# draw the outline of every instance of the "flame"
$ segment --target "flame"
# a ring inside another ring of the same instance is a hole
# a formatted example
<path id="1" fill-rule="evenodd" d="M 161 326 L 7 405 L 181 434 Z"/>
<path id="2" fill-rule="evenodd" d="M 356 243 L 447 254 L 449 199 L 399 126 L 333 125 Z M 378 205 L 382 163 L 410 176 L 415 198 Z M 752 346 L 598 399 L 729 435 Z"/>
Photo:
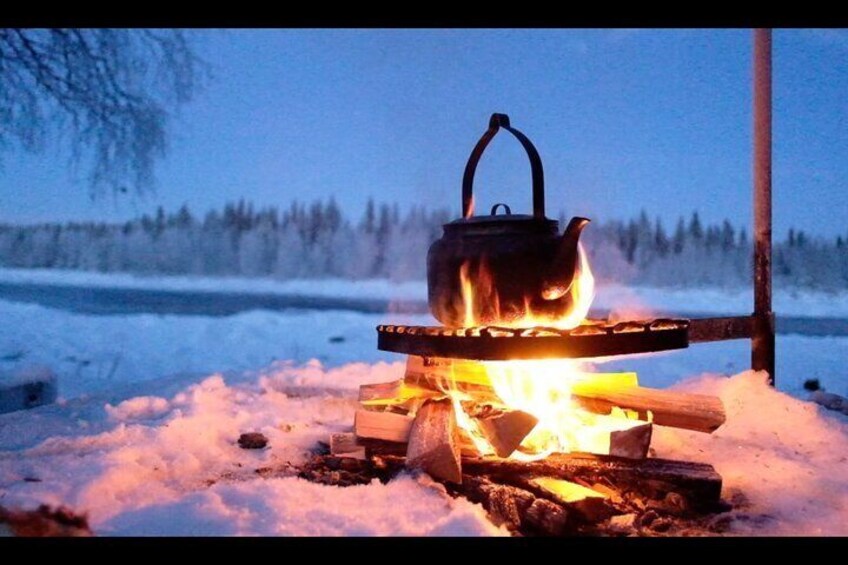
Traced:
<path id="1" fill-rule="evenodd" d="M 477 272 L 473 273 L 469 262 L 463 263 L 460 268 L 461 310 L 463 314 L 463 327 L 472 327 L 482 325 L 482 311 L 493 312 L 498 324 L 507 327 L 523 327 L 545 326 L 566 329 L 574 328 L 584 321 L 590 309 L 594 296 L 595 281 L 584 248 L 578 243 L 579 264 L 575 272 L 575 279 L 568 292 L 571 306 L 565 314 L 557 317 L 552 317 L 542 312 L 533 311 L 531 296 L 525 296 L 523 311 L 517 313 L 511 312 L 502 312 L 499 299 L 492 275 L 485 259 L 480 262 Z"/>
<path id="2" fill-rule="evenodd" d="M 573 399 L 572 390 L 575 385 L 591 382 L 593 375 L 586 364 L 571 359 L 480 361 L 486 377 L 502 404 L 496 408 L 524 411 L 537 417 L 538 423 L 509 458 L 527 461 L 541 459 L 555 452 L 574 452 L 609 453 L 610 431 L 632 427 L 634 415 L 618 409 L 608 416 L 585 412 Z M 481 326 L 481 312 L 494 312 L 499 325 L 511 327 L 530 327 L 541 326 L 570 329 L 580 325 L 586 318 L 594 297 L 594 278 L 584 248 L 578 244 L 579 262 L 574 281 L 569 290 L 571 307 L 561 316 L 554 318 L 533 310 L 530 297 L 525 298 L 524 311 L 517 313 L 502 312 L 495 285 L 485 260 L 480 263 L 478 272 L 472 273 L 470 263 L 463 264 L 460 270 L 461 296 L 464 327 Z M 492 447 L 478 428 L 475 419 L 464 411 L 462 400 L 469 398 L 468 394 L 458 390 L 455 383 L 445 383 L 445 390 L 453 400 L 460 428 L 466 432 L 479 452 L 485 456 L 494 452 Z"/>

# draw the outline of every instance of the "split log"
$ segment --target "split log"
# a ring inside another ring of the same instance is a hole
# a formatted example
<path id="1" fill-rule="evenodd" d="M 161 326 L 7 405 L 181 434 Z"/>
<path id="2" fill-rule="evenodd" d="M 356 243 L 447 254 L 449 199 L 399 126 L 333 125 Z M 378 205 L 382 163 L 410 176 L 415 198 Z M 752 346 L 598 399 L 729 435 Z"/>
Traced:
<path id="1" fill-rule="evenodd" d="M 464 458 L 462 462 L 465 473 L 487 475 L 509 481 L 518 476 L 541 477 L 553 477 L 589 485 L 606 482 L 622 492 L 632 490 L 648 497 L 663 500 L 668 493 L 675 492 L 683 496 L 692 508 L 711 508 L 717 505 L 721 495 L 722 479 L 712 466 L 704 463 L 684 462 L 653 458 L 634 460 L 617 457 L 585 454 L 553 454 L 539 461 L 524 462 L 495 458 Z"/>
<path id="2" fill-rule="evenodd" d="M 366 408 L 382 409 L 387 406 L 402 406 L 418 399 L 426 399 L 441 396 L 441 392 L 407 383 L 402 380 L 392 381 L 392 382 L 361 385 L 359 391 L 359 403 Z"/>
<path id="3" fill-rule="evenodd" d="M 610 437 L 609 455 L 614 456 L 633 459 L 645 459 L 648 453 L 652 436 L 652 424 L 645 422 L 639 422 L 631 427 L 624 429 L 612 431 Z"/>
<path id="4" fill-rule="evenodd" d="M 551 477 L 539 477 L 529 481 L 531 487 L 554 500 L 569 511 L 578 514 L 586 521 L 592 523 L 606 519 L 616 513 L 615 508 L 608 503 L 608 496 L 600 492 L 573 482 Z"/>
<path id="5" fill-rule="evenodd" d="M 357 410 L 355 414 L 354 429 L 357 438 L 367 438 L 406 443 L 409 439 L 413 421 L 412 417 L 405 415 L 387 412 L 375 412 L 364 410 Z"/>
<path id="6" fill-rule="evenodd" d="M 529 413 L 518 410 L 495 413 L 484 418 L 476 419 L 480 431 L 490 443 L 499 457 L 509 457 L 538 423 L 538 419 Z"/>
<path id="7" fill-rule="evenodd" d="M 409 436 L 406 465 L 412 468 L 420 468 L 435 478 L 455 483 L 462 483 L 462 476 L 456 417 L 452 401 L 447 399 L 426 401 L 416 415 Z"/>
<path id="8" fill-rule="evenodd" d="M 720 398 L 706 395 L 685 393 L 642 387 L 632 387 L 624 389 L 617 389 L 582 391 L 575 395 L 575 399 L 585 409 L 606 415 L 615 407 L 636 411 L 642 420 L 649 420 L 648 411 L 651 415 L 651 420 L 654 424 L 710 433 L 714 431 L 724 423 L 726 418 L 723 404 Z"/>

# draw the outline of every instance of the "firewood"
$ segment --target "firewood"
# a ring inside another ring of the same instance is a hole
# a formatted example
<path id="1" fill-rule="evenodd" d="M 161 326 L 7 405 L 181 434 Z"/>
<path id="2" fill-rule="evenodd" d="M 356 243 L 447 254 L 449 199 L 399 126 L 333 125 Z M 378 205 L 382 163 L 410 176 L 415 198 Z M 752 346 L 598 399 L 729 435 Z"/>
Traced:
<path id="1" fill-rule="evenodd" d="M 445 399 L 440 400 L 428 400 L 417 413 L 409 435 L 406 465 L 412 468 L 420 468 L 435 478 L 455 483 L 461 483 L 462 477 L 456 418 L 452 401 Z"/>
<path id="2" fill-rule="evenodd" d="M 366 460 L 366 450 L 365 446 L 359 444 L 355 434 L 351 433 L 337 433 L 330 436 L 330 453 L 335 456 L 340 457 L 357 459 L 362 460 Z"/>
<path id="3" fill-rule="evenodd" d="M 584 484 L 607 483 L 621 491 L 631 490 L 651 498 L 662 500 L 670 492 L 676 492 L 685 498 L 690 507 L 708 509 L 718 505 L 722 486 L 722 479 L 712 466 L 704 463 L 684 462 L 653 458 L 634 460 L 617 457 L 585 454 L 553 454 L 542 460 L 525 462 L 496 458 L 463 458 L 462 463 L 465 474 L 488 475 L 496 479 L 500 478 L 508 482 L 517 476 L 540 477 L 554 477 Z"/>
<path id="4" fill-rule="evenodd" d="M 633 421 L 635 423 L 630 427 L 610 432 L 610 440 L 609 455 L 633 459 L 643 459 L 647 457 L 652 435 L 652 424 L 647 422 Z"/>
<path id="5" fill-rule="evenodd" d="M 411 416 L 386 412 L 375 412 L 364 410 L 356 410 L 354 424 L 355 435 L 359 438 L 369 438 L 403 443 L 408 442 L 413 421 Z"/>
<path id="6" fill-rule="evenodd" d="M 362 405 L 367 408 L 373 407 L 379 409 L 392 405 L 403 405 L 415 399 L 425 399 L 440 396 L 441 392 L 407 383 L 402 380 L 392 381 L 392 382 L 361 385 L 359 391 L 359 400 Z"/>
<path id="7" fill-rule="evenodd" d="M 499 457 L 509 457 L 538 423 L 538 419 L 529 413 L 518 410 L 504 411 L 476 420 L 480 430 L 492 446 Z"/>
<path id="8" fill-rule="evenodd" d="M 571 386 L 572 395 L 584 409 L 607 415 L 614 406 L 635 411 L 640 419 L 646 420 L 650 410 L 654 424 L 711 433 L 725 422 L 724 407 L 719 398 L 705 395 L 683 393 L 637 386 L 637 377 L 635 373 L 598 373 L 575 381 Z M 441 390 L 446 387 L 466 393 L 482 402 L 499 402 L 499 398 L 493 388 L 484 363 L 473 361 L 409 356 L 404 382 L 433 390 Z"/>
<path id="9" fill-rule="evenodd" d="M 407 385 L 435 391 L 449 390 L 462 392 L 473 398 L 478 402 L 501 402 L 499 398 L 492 387 L 485 372 L 485 367 L 479 363 L 464 362 L 469 370 L 454 370 L 453 365 L 456 360 L 438 360 L 434 358 L 424 358 L 416 356 L 409 356 L 403 382 Z"/>
<path id="10" fill-rule="evenodd" d="M 530 481 L 530 485 L 555 500 L 561 505 L 579 515 L 588 522 L 596 522 L 607 518 L 615 513 L 615 509 L 607 502 L 607 496 L 600 492 L 570 481 L 548 477 L 538 477 Z"/>
<path id="11" fill-rule="evenodd" d="M 647 420 L 649 411 L 654 424 L 710 433 L 714 431 L 724 423 L 726 418 L 722 401 L 717 397 L 641 387 L 632 387 L 624 389 L 583 391 L 575 395 L 576 400 L 584 409 L 603 414 L 609 413 L 615 407 L 637 411 L 640 419 Z"/>

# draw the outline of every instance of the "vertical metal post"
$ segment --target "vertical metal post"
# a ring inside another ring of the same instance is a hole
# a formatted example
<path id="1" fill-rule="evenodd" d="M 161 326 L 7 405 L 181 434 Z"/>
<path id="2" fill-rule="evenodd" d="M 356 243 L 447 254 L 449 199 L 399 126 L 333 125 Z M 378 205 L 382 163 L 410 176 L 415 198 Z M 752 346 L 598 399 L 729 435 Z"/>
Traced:
<path id="1" fill-rule="evenodd" d="M 770 29 L 755 29 L 753 33 L 754 45 L 753 79 L 754 117 L 753 177 L 754 189 L 754 324 L 752 342 L 752 369 L 768 371 L 770 384 L 774 385 L 775 375 L 775 326 L 772 308 L 772 195 L 771 184 L 772 160 L 772 84 L 771 67 L 772 35 Z"/>

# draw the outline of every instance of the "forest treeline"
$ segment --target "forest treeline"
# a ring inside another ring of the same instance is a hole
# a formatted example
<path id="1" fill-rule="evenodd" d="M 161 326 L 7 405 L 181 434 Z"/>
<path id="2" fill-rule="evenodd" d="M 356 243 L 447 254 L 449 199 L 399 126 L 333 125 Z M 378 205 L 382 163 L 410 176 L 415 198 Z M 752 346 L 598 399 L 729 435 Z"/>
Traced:
<path id="1" fill-rule="evenodd" d="M 308 203 L 293 202 L 283 210 L 273 207 L 258 208 L 243 200 L 197 216 L 185 206 L 169 214 L 160 207 L 155 214 L 122 223 L 69 222 L 32 225 L 0 225 L 0 265 L 7 267 L 76 269 L 101 272 L 264 277 L 283 279 L 336 277 L 352 279 L 387 278 L 400 281 L 426 278 L 426 249 L 442 233 L 441 225 L 455 217 L 447 210 L 412 206 L 402 211 L 400 206 L 369 201 L 361 218 L 347 218 L 333 199 Z M 748 232 L 726 221 L 716 225 L 703 223 L 696 212 L 668 225 L 644 212 L 634 219 L 592 222 L 582 237 L 598 279 L 659 286 L 689 286 L 702 285 L 736 287 L 750 284 L 752 245 Z M 810 288 L 837 289 L 848 287 L 848 252 L 844 238 L 827 239 L 812 237 L 803 231 L 792 230 L 775 241 L 774 272 L 776 284 Z"/>

